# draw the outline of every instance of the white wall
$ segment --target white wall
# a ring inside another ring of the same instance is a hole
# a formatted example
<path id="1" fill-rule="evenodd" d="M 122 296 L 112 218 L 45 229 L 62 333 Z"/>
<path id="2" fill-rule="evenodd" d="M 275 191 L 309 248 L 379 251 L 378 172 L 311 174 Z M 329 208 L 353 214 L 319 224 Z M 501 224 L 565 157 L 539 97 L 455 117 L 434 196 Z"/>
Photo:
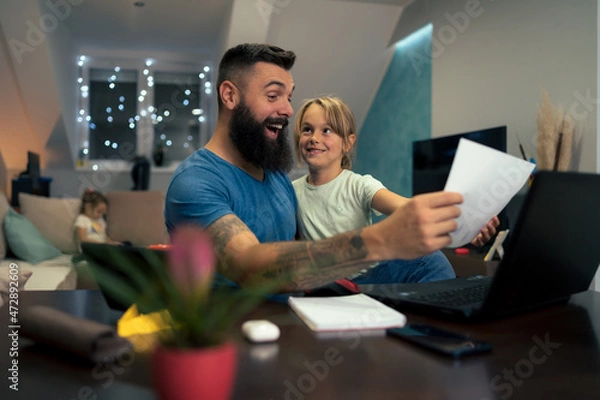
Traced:
<path id="1" fill-rule="evenodd" d="M 24 101 L 18 88 L 17 79 L 11 60 L 3 31 L 0 29 L 0 157 L 2 158 L 0 176 L 0 190 L 8 195 L 10 188 L 10 182 L 14 175 L 22 171 L 27 163 L 27 147 L 20 151 L 13 150 L 24 148 L 23 142 L 32 144 L 31 150 L 38 152 L 41 148 L 34 133 L 27 115 L 27 111 L 24 105 Z"/>
<path id="2" fill-rule="evenodd" d="M 430 12 L 434 26 L 434 38 L 438 40 L 438 47 L 433 49 L 432 104 L 432 136 L 439 136 L 500 125 L 509 126 L 509 153 L 519 155 L 515 133 L 519 135 L 528 153 L 535 154 L 536 114 L 542 88 L 546 89 L 555 105 L 562 104 L 565 109 L 571 112 L 576 122 L 575 131 L 580 141 L 574 161 L 576 170 L 596 173 L 598 161 L 597 107 L 598 89 L 598 0 L 563 1 L 559 0 L 515 0 L 493 1 L 436 0 L 430 2 Z M 472 15 L 468 20 L 456 18 L 459 12 L 462 16 L 468 15 L 465 4 L 480 4 L 470 9 Z M 589 102 L 582 101 L 586 96 L 594 100 Z"/>
<path id="3" fill-rule="evenodd" d="M 13 173 L 25 169 L 27 150 L 40 153 L 48 140 L 61 113 L 60 105 L 57 99 L 57 87 L 52 75 L 52 68 L 48 54 L 47 38 L 51 33 L 43 33 L 40 28 L 40 13 L 35 0 L 25 0 L 18 2 L 0 2 L 0 27 L 2 31 L 1 72 L 2 87 L 8 90 L 0 93 L 2 103 L 6 103 L 7 107 L 2 109 L 8 118 L 0 120 L 0 140 L 3 156 L 8 172 L 8 181 L 12 178 Z M 45 155 L 41 153 L 41 161 L 44 166 L 46 159 Z"/>
<path id="4" fill-rule="evenodd" d="M 597 149 L 597 156 L 596 171 L 600 174 L 600 133 L 598 134 Z M 598 76 L 597 89 L 597 93 L 600 93 L 600 53 L 597 53 L 597 61 L 596 63 Z M 592 286 L 596 291 L 600 291 L 600 265 Z M 600 43 L 600 0 L 598 0 L 598 8 L 599 12 L 597 12 L 598 21 L 597 22 L 597 43 Z M 597 127 L 600 127 L 600 113 L 597 111 Z"/>
<path id="5" fill-rule="evenodd" d="M 392 5 L 336 1 L 304 0 L 281 2 L 286 5 L 276 9 L 272 16 L 267 37 L 268 42 L 296 52 L 297 58 L 292 73 L 296 87 L 293 97 L 293 106 L 296 111 L 304 99 L 325 94 L 335 94 L 344 99 L 354 111 L 358 126 L 362 125 L 363 120 L 393 53 L 393 47 L 388 47 L 389 40 L 401 13 L 401 7 Z"/>
<path id="6" fill-rule="evenodd" d="M 78 151 L 76 131 L 76 117 L 78 109 L 77 76 L 77 50 L 73 42 L 72 38 L 63 21 L 57 18 L 59 22 L 56 29 L 47 35 L 46 39 L 51 70 L 51 75 L 47 77 L 55 80 L 61 113 L 46 145 L 46 168 L 61 166 L 72 166 Z M 38 0 L 42 14 L 52 15 L 44 0 Z M 66 19 L 68 9 L 64 8 L 63 12 Z"/>

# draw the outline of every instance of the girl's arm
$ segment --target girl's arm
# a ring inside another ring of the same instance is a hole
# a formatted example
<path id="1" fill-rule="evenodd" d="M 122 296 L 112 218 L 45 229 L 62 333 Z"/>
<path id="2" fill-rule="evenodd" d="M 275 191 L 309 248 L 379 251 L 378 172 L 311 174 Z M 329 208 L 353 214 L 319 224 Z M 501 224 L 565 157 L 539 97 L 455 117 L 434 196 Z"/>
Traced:
<path id="1" fill-rule="evenodd" d="M 116 241 L 107 236 L 106 237 L 106 242 L 104 243 L 111 244 L 122 244 L 122 242 Z"/>
<path id="2" fill-rule="evenodd" d="M 76 233 L 78 241 L 79 242 L 81 242 L 103 243 L 90 237 L 88 237 L 86 228 L 80 227 L 76 227 Z M 104 243 L 112 244 L 122 244 L 121 242 L 115 241 L 110 238 L 111 237 L 106 236 L 106 240 Z"/>
<path id="3" fill-rule="evenodd" d="M 88 237 L 86 228 L 80 227 L 76 227 L 76 232 L 77 238 L 79 242 L 93 242 L 97 243 L 98 241 Z"/>
<path id="4" fill-rule="evenodd" d="M 401 196 L 387 189 L 381 189 L 377 191 L 373 197 L 371 204 L 372 208 L 385 215 L 390 215 L 393 211 L 409 202 L 408 198 Z"/>

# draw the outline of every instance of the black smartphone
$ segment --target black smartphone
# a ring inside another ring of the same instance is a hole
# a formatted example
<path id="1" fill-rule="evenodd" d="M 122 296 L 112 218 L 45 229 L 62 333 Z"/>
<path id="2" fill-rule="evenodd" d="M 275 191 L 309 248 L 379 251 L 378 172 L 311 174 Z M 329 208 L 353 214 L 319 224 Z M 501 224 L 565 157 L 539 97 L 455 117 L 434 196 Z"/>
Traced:
<path id="1" fill-rule="evenodd" d="M 427 325 L 419 324 L 412 324 L 399 328 L 390 328 L 386 330 L 387 334 L 396 337 L 406 340 L 426 348 L 451 357 L 458 358 L 468 355 L 488 352 L 492 350 L 492 344 L 477 340 L 470 337 L 447 331 L 442 329 Z"/>

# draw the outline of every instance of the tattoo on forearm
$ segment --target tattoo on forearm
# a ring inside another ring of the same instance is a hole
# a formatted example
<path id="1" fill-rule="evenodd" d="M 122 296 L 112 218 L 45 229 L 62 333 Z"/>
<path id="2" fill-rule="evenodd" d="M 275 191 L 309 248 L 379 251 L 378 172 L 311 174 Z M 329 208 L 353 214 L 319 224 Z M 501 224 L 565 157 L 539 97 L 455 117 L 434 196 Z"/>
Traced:
<path id="1" fill-rule="evenodd" d="M 243 231 L 248 229 L 246 225 L 241 222 L 238 218 L 232 215 L 226 215 L 218 220 L 207 228 L 206 231 L 213 238 L 215 249 L 218 253 L 222 253 L 229 242 L 233 237 Z"/>
<path id="2" fill-rule="evenodd" d="M 340 235 L 326 240 L 297 242 L 292 248 L 289 244 L 280 244 L 279 249 L 281 253 L 273 269 L 265 271 L 264 278 L 271 278 L 288 274 L 291 278 L 291 285 L 296 289 L 300 289 L 322 285 L 344 276 L 350 274 L 371 263 L 363 260 L 369 253 L 361 236 L 361 229 L 344 235 Z"/>
<path id="3" fill-rule="evenodd" d="M 243 231 L 247 231 L 248 227 L 234 215 L 226 215 L 216 221 L 207 228 L 206 231 L 213 239 L 215 252 L 219 260 L 221 267 L 224 268 L 228 265 L 229 259 L 226 255 L 225 248 L 232 238 Z"/>
<path id="4" fill-rule="evenodd" d="M 260 276 L 267 281 L 278 280 L 285 283 L 287 290 L 301 290 L 326 284 L 355 272 L 370 265 L 372 261 L 364 261 L 369 252 L 361 235 L 362 229 L 354 231 L 323 240 L 313 241 L 297 241 L 274 243 L 270 243 L 271 248 L 276 254 L 275 261 L 270 265 L 260 269 Z M 229 269 L 232 259 L 235 255 L 226 247 L 236 235 L 249 231 L 248 227 L 235 215 L 226 215 L 213 223 L 206 230 L 213 238 L 216 253 L 219 258 L 221 270 L 227 272 L 231 279 L 247 279 L 244 272 L 235 268 Z"/>

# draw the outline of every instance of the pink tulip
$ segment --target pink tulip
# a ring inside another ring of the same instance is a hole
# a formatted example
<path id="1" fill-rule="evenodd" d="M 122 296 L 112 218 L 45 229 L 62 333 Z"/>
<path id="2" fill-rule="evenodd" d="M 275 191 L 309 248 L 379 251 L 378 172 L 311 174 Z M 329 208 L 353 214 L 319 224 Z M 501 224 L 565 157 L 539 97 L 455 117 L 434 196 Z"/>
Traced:
<path id="1" fill-rule="evenodd" d="M 169 254 L 169 268 L 174 281 L 181 289 L 185 294 L 208 292 L 214 272 L 215 266 L 215 256 L 211 237 L 198 227 L 190 226 L 181 226 L 175 230 L 172 236 L 172 245 Z"/>

